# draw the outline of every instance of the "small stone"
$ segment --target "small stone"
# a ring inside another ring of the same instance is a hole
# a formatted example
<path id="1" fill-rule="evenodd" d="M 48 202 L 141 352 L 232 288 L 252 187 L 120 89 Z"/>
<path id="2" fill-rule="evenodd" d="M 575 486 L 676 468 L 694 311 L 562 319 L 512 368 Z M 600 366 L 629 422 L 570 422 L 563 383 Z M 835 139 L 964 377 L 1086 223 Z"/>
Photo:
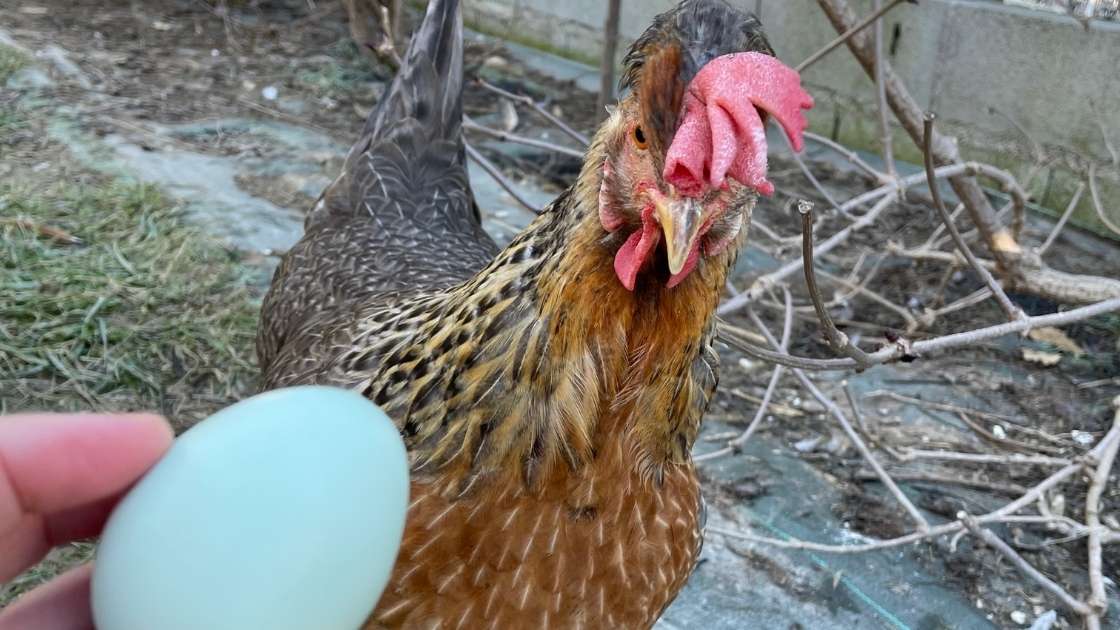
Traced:
<path id="1" fill-rule="evenodd" d="M 278 89 L 274 86 L 270 85 L 262 88 L 261 93 L 262 97 L 266 100 L 273 101 L 278 98 Z"/>
<path id="2" fill-rule="evenodd" d="M 1005 430 L 1002 426 L 997 424 L 992 426 L 992 433 L 996 438 L 1001 440 L 1006 439 L 1007 435 Z"/>
<path id="3" fill-rule="evenodd" d="M 509 62 L 502 57 L 495 55 L 488 57 L 483 61 L 483 66 L 488 68 L 501 69 L 507 68 L 509 66 Z"/>
<path id="4" fill-rule="evenodd" d="M 1087 446 L 1093 443 L 1094 439 L 1092 434 L 1090 433 L 1078 430 L 1073 430 L 1071 433 L 1071 438 L 1080 445 Z"/>
<path id="5" fill-rule="evenodd" d="M 1026 625 L 1028 620 L 1028 614 L 1022 611 L 1017 610 L 1010 613 L 1010 617 L 1013 622 L 1019 625 Z"/>
<path id="6" fill-rule="evenodd" d="M 1044 613 L 1035 613 L 1038 615 L 1034 623 L 1030 626 L 1030 630 L 1049 630 L 1058 622 L 1058 616 L 1055 610 L 1049 610 Z"/>
<path id="7" fill-rule="evenodd" d="M 215 58 L 220 56 L 220 51 L 217 49 L 211 49 L 210 54 L 211 57 L 215 57 Z"/>
<path id="8" fill-rule="evenodd" d="M 814 451 L 823 440 L 823 436 L 817 436 L 800 440 L 793 445 L 795 449 L 800 452 L 805 453 Z"/>

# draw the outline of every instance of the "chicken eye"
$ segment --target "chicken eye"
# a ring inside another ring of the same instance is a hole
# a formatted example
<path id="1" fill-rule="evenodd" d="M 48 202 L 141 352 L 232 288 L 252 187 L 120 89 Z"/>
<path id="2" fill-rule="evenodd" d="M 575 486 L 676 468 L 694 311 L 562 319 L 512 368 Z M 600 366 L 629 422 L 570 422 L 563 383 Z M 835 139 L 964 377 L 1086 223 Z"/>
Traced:
<path id="1" fill-rule="evenodd" d="M 633 130 L 633 138 L 636 146 L 641 150 L 645 150 L 648 146 L 647 139 L 641 127 L 642 126 L 635 126 Z"/>

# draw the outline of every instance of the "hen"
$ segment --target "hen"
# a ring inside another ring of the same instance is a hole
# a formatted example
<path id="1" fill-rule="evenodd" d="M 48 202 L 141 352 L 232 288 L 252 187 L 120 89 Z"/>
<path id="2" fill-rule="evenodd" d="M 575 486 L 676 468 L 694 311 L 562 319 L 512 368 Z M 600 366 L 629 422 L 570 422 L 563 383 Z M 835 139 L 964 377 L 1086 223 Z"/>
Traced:
<path id="1" fill-rule="evenodd" d="M 719 378 L 712 314 L 746 232 L 758 191 L 768 194 L 764 116 L 774 116 L 799 149 L 810 97 L 801 90 L 798 75 L 775 59 L 756 19 L 717 0 L 687 0 L 658 18 L 627 54 L 623 87 L 629 90 L 596 135 L 577 181 L 501 252 L 483 231 L 467 178 L 461 133 L 462 29 L 458 1 L 432 0 L 394 81 L 350 152 L 341 176 L 326 189 L 306 220 L 306 233 L 281 263 L 263 307 L 258 349 L 266 389 L 314 382 L 355 389 L 382 407 L 398 425 L 410 452 L 413 496 L 394 575 L 366 627 L 650 627 L 677 594 L 694 566 L 701 546 L 702 502 L 690 450 Z"/>

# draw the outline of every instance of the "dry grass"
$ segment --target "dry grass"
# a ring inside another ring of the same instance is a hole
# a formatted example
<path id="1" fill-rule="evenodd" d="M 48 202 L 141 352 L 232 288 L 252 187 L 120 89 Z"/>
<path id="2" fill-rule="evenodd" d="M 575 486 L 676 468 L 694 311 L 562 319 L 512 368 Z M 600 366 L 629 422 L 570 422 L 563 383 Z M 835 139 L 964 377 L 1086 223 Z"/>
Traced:
<path id="1" fill-rule="evenodd" d="M 255 383 L 252 346 L 258 308 L 247 287 L 245 268 L 223 246 L 181 222 L 177 211 L 153 187 L 112 183 L 102 186 L 65 186 L 53 192 L 31 194 L 0 184 L 0 411 L 99 409 L 106 410 L 156 409 L 170 416 L 180 430 L 193 421 L 244 396 Z M 58 548 L 44 561 L 0 589 L 0 607 L 22 593 L 93 555 L 93 543 L 81 542 Z"/>
<path id="2" fill-rule="evenodd" d="M 0 184 L 0 265 L 0 413 L 32 409 L 55 410 L 94 409 L 116 410 L 155 409 L 172 417 L 180 426 L 242 395 L 253 385 L 254 373 L 252 346 L 257 307 L 248 290 L 245 270 L 227 249 L 179 221 L 178 212 L 153 187 L 113 182 L 104 186 L 67 186 L 53 192 L 30 194 Z M 68 235 L 81 243 L 67 244 Z"/>
<path id="3" fill-rule="evenodd" d="M 4 85 L 10 76 L 27 65 L 29 61 L 28 57 L 22 52 L 8 46 L 0 45 L 0 88 Z"/>

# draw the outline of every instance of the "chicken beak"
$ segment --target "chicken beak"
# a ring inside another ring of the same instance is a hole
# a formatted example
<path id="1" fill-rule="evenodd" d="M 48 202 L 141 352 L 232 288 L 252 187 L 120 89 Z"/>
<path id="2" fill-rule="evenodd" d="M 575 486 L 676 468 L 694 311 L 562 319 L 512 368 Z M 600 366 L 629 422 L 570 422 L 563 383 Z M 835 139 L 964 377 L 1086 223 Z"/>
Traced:
<path id="1" fill-rule="evenodd" d="M 672 274 L 677 274 L 682 270 L 694 246 L 703 222 L 703 209 L 696 199 L 688 198 L 679 198 L 675 199 L 662 197 L 654 200 L 655 216 L 661 227 L 665 238 L 669 269 Z"/>

